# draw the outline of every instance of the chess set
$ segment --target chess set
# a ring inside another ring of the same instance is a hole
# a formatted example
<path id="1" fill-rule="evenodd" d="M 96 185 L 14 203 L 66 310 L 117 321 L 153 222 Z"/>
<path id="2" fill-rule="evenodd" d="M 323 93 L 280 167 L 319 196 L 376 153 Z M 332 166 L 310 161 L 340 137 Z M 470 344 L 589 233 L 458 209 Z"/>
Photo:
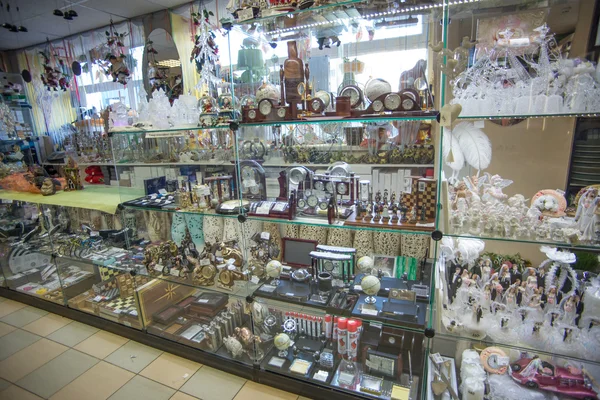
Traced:
<path id="1" fill-rule="evenodd" d="M 433 179 L 420 177 L 411 177 L 410 191 L 403 193 L 397 199 L 395 191 L 390 193 L 386 188 L 383 193 L 379 191 L 373 196 L 370 190 L 368 181 L 361 181 L 361 190 L 363 190 L 355 207 L 354 213 L 343 223 L 350 226 L 371 227 L 391 229 L 407 229 L 419 231 L 433 231 L 435 227 L 435 219 L 437 203 L 437 181 Z"/>

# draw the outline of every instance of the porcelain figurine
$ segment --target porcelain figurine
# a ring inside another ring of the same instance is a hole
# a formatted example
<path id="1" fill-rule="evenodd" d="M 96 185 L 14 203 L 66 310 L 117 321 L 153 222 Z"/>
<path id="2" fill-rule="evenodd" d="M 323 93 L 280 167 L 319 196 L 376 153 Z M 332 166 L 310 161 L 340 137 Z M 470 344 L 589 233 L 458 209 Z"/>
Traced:
<path id="1" fill-rule="evenodd" d="M 599 218 L 597 214 L 598 205 L 600 198 L 598 195 L 598 189 L 592 188 L 586 191 L 580 198 L 577 207 L 575 218 L 577 222 L 577 227 L 581 233 L 581 240 L 588 241 L 595 240 L 596 236 L 597 225 L 599 221 Z"/>

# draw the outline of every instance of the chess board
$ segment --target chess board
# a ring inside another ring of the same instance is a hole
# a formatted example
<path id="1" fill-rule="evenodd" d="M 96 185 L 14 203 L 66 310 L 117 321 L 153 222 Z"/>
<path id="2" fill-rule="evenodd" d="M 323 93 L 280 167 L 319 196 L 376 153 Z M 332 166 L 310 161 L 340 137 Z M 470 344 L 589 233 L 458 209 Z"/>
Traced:
<path id="1" fill-rule="evenodd" d="M 98 270 L 102 281 L 107 281 L 123 273 L 123 271 L 119 269 L 109 267 L 105 266 L 98 266 Z"/>
<path id="2" fill-rule="evenodd" d="M 419 177 L 410 177 L 411 181 L 411 192 L 402 194 L 402 199 L 403 205 L 409 209 L 409 213 L 413 206 L 416 205 L 419 207 L 424 206 L 426 210 L 426 219 L 434 219 L 436 214 L 437 181 L 434 179 Z M 421 217 L 419 209 L 418 220 Z"/>
<path id="3" fill-rule="evenodd" d="M 137 316 L 137 306 L 136 301 L 134 296 L 130 296 L 125 298 L 119 298 L 108 302 L 101 305 L 102 308 L 114 314 L 119 315 L 130 315 Z"/>
<path id="4" fill-rule="evenodd" d="M 428 219 L 435 218 L 436 212 L 437 183 L 435 179 L 421 178 L 416 181 L 416 191 L 412 191 L 414 195 L 416 192 L 417 201 L 417 205 L 426 207 L 426 216 Z"/>

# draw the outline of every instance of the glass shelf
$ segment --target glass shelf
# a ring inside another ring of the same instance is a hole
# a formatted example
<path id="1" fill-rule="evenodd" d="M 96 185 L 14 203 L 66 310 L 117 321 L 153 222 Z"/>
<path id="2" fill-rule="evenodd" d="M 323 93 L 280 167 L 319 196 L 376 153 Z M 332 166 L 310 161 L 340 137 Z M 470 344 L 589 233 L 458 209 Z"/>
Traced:
<path id="1" fill-rule="evenodd" d="M 410 115 L 394 117 L 385 115 L 379 116 L 352 118 L 326 117 L 321 117 L 303 120 L 269 122 L 247 123 L 241 123 L 239 128 L 248 127 L 269 126 L 292 125 L 307 125 L 341 123 L 371 123 L 401 121 L 431 121 L 437 119 L 438 111 L 430 111 L 425 114 L 419 115 Z"/>
<path id="2" fill-rule="evenodd" d="M 549 240 L 545 241 L 540 241 L 532 239 L 521 239 L 511 238 L 493 237 L 479 236 L 467 234 L 456 234 L 444 233 L 444 236 L 452 237 L 457 238 L 478 239 L 488 241 L 496 241 L 514 243 L 519 243 L 541 245 L 546 245 L 554 247 L 569 248 L 576 250 L 583 250 L 600 251 L 600 245 L 559 242 Z"/>
<path id="3" fill-rule="evenodd" d="M 492 115 L 488 116 L 484 115 L 476 115 L 472 116 L 468 115 L 460 115 L 457 119 L 464 120 L 481 120 L 485 119 L 492 120 L 505 120 L 503 119 L 512 120 L 516 119 L 555 118 L 594 118 L 600 116 L 600 112 L 596 113 L 568 113 L 546 114 L 529 114 L 507 115 Z"/>
<path id="4" fill-rule="evenodd" d="M 428 227 L 424 226 L 420 227 L 415 227 L 412 225 L 408 225 L 404 228 L 388 228 L 381 225 L 366 226 L 356 225 L 350 225 L 346 224 L 345 220 L 340 220 L 336 221 L 332 224 L 328 223 L 327 218 L 307 217 L 302 217 L 302 216 L 292 220 L 269 217 L 264 217 L 253 215 L 248 215 L 247 218 L 251 220 L 297 225 L 315 226 L 356 230 L 360 230 L 406 234 L 431 235 L 431 233 L 434 229 L 434 227 Z"/>
<path id="5" fill-rule="evenodd" d="M 213 126 L 209 126 L 203 127 L 198 126 L 184 127 L 158 128 L 148 127 L 150 128 L 139 128 L 130 126 L 126 127 L 116 128 L 109 129 L 109 134 L 126 135 L 132 134 L 147 133 L 170 133 L 183 132 L 191 130 L 209 130 L 218 129 L 225 130 L 223 129 L 229 130 L 229 125 L 217 125 Z"/>
<path id="6" fill-rule="evenodd" d="M 540 355 L 544 355 L 555 358 L 556 357 L 566 358 L 582 362 L 589 363 L 600 366 L 600 359 L 595 360 L 590 358 L 590 356 L 583 354 L 579 356 L 570 354 L 566 354 L 562 352 L 555 346 L 547 350 L 543 350 L 522 344 L 515 344 L 515 342 L 503 341 L 496 341 L 489 338 L 482 339 L 478 339 L 451 333 L 443 330 L 445 329 L 443 328 L 435 332 L 435 339 L 448 340 L 456 342 L 459 341 L 468 341 L 474 343 L 481 344 L 486 347 L 493 346 L 498 346 L 519 351 L 526 350 L 534 354 Z M 573 338 L 573 341 L 580 340 Z"/>
<path id="7" fill-rule="evenodd" d="M 329 3 L 319 6 L 296 10 L 291 12 L 283 13 L 279 13 L 262 17 L 255 18 L 249 19 L 242 21 L 237 20 L 233 22 L 233 26 L 241 26 L 250 24 L 255 23 L 259 23 L 268 21 L 273 20 L 279 17 L 293 18 L 294 16 L 305 13 L 309 13 L 322 10 L 335 11 L 335 9 L 360 3 L 361 3 L 365 0 L 344 0 L 346 1 L 335 2 Z"/>
<path id="8" fill-rule="evenodd" d="M 237 218 L 239 214 L 221 214 L 217 213 L 212 209 L 202 211 L 198 210 L 179 210 L 165 209 L 145 207 L 129 205 L 124 203 L 122 206 L 127 209 L 142 211 L 156 212 L 167 213 L 190 214 L 194 215 L 211 216 L 226 218 Z"/>

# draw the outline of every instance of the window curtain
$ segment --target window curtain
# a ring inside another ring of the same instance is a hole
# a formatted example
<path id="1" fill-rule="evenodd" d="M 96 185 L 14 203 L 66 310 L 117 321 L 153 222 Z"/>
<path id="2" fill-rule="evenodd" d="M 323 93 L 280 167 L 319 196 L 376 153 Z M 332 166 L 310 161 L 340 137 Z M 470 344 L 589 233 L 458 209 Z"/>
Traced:
<path id="1" fill-rule="evenodd" d="M 19 70 L 28 69 L 32 76 L 32 82 L 25 85 L 25 91 L 28 99 L 32 106 L 33 124 L 33 128 L 37 135 L 41 135 L 44 133 L 57 134 L 66 129 L 65 125 L 70 123 L 76 119 L 76 114 L 72 104 L 71 91 L 49 91 L 44 85 L 41 80 L 41 76 L 43 69 L 43 61 L 39 52 L 45 50 L 45 47 L 38 47 L 33 49 L 21 51 L 17 54 Z"/>
<path id="2" fill-rule="evenodd" d="M 170 13 L 172 32 L 172 37 L 174 41 L 180 58 L 182 74 L 184 86 L 184 94 L 190 94 L 195 95 L 198 99 L 200 96 L 200 92 L 197 87 L 199 80 L 199 74 L 196 73 L 195 63 L 189 59 L 194 46 L 194 30 L 193 24 L 189 15 L 190 11 L 188 10 L 188 17 L 171 12 Z"/>
<path id="3" fill-rule="evenodd" d="M 126 86 L 112 81 L 91 64 L 91 52 L 105 42 L 107 27 L 99 29 L 24 50 L 17 52 L 17 58 L 20 70 L 28 69 L 32 76 L 32 82 L 25 85 L 24 89 L 32 106 L 34 130 L 38 135 L 45 133 L 51 135 L 57 144 L 61 144 L 63 138 L 71 132 L 70 124 L 79 117 L 79 107 L 87 107 L 86 100 L 86 93 L 98 93 L 116 91 L 128 92 L 130 107 L 135 108 L 141 82 L 141 58 L 145 41 L 141 21 L 125 21 L 115 25 L 115 30 L 120 33 L 127 33 L 125 40 L 125 53 L 132 61 L 131 78 Z M 70 70 L 71 63 L 76 60 L 82 64 L 82 76 L 71 76 L 70 87 L 68 91 L 48 91 L 40 79 L 43 69 L 43 60 L 40 54 L 41 50 L 53 53 L 58 53 Z"/>

